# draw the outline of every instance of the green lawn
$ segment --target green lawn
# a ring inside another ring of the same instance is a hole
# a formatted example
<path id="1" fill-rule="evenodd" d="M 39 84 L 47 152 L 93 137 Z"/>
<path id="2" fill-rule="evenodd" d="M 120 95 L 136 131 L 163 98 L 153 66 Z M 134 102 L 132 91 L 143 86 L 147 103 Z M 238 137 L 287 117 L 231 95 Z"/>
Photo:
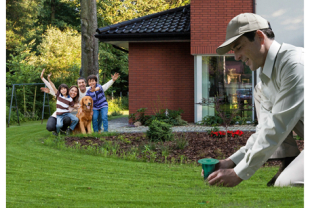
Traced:
<path id="1" fill-rule="evenodd" d="M 250 179 L 233 188 L 217 187 L 208 187 L 200 176 L 201 167 L 191 165 L 174 165 L 138 162 L 83 154 L 64 149 L 54 149 L 43 144 L 45 138 L 51 134 L 45 130 L 46 120 L 42 125 L 39 121 L 23 123 L 19 126 L 11 126 L 6 129 L 6 202 L 7 207 L 85 207 L 282 207 L 303 207 L 304 188 L 296 187 L 283 188 L 267 187 L 266 184 L 276 172 L 278 168 L 262 168 Z"/>

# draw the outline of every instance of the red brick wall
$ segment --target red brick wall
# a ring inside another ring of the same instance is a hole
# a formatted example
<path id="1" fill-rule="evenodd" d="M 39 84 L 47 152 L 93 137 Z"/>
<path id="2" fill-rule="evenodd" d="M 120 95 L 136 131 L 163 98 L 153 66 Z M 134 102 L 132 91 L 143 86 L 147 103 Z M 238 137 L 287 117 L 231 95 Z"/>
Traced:
<path id="1" fill-rule="evenodd" d="M 159 108 L 159 99 L 163 108 L 167 108 L 175 110 L 181 108 L 184 112 L 181 117 L 188 122 L 194 122 L 194 58 L 190 53 L 190 42 L 159 42 L 157 43 L 129 43 L 129 113 L 135 113 L 137 109 L 144 107 L 148 108 L 146 114 L 153 114 L 155 107 Z"/>
<path id="2" fill-rule="evenodd" d="M 230 20 L 237 15 L 241 13 L 253 13 L 253 0 L 191 0 L 190 7 L 191 23 L 191 54 L 216 54 L 216 48 L 222 44 L 225 40 L 226 32 L 226 28 Z"/>

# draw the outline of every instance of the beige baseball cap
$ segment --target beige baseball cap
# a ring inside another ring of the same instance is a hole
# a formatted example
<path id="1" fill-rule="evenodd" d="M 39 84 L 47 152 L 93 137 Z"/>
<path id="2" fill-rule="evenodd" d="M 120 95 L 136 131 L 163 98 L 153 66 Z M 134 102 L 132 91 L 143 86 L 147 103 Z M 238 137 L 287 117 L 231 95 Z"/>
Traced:
<path id="1" fill-rule="evenodd" d="M 256 14 L 250 13 L 241 13 L 232 19 L 229 23 L 227 27 L 226 34 L 226 40 L 223 44 L 218 47 L 216 51 L 219 55 L 223 55 L 231 50 L 230 45 L 232 43 L 240 37 L 245 33 L 262 29 L 266 29 L 270 27 L 267 20 Z"/>

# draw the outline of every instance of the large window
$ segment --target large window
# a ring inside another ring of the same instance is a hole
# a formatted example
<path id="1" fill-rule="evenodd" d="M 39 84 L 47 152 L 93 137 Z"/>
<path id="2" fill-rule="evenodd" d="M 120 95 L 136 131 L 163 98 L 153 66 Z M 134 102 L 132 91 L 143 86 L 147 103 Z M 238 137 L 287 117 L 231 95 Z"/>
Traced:
<path id="1" fill-rule="evenodd" d="M 235 61 L 233 56 L 202 56 L 201 75 L 202 73 L 202 98 L 213 100 L 215 96 L 220 98 L 224 109 L 228 112 L 232 109 L 237 107 L 236 103 L 240 103 L 241 107 L 245 110 L 240 111 L 240 116 L 245 117 L 249 117 L 250 121 L 252 118 L 252 108 L 250 107 L 252 104 L 252 72 L 249 67 L 240 61 Z M 211 106 L 202 106 L 202 117 L 209 116 L 214 116 L 215 114 L 214 108 Z"/>

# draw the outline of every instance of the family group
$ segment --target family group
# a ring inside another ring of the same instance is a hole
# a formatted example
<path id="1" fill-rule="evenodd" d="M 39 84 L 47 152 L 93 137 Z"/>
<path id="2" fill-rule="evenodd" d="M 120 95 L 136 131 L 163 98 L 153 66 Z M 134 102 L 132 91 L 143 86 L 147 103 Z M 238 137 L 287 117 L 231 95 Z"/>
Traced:
<path id="1" fill-rule="evenodd" d="M 48 119 L 46 129 L 50 131 L 56 136 L 60 133 L 71 134 L 77 124 L 79 120 L 76 115 L 77 115 L 80 104 L 81 99 L 86 96 L 90 96 L 93 100 L 93 104 L 92 123 L 94 132 L 101 132 L 103 128 L 105 132 L 109 131 L 108 130 L 108 103 L 104 92 L 110 88 L 113 84 L 119 77 L 119 73 L 112 74 L 112 79 L 102 86 L 98 82 L 97 76 L 91 75 L 87 77 L 87 81 L 82 77 L 78 78 L 77 83 L 78 86 L 72 85 L 69 89 L 66 84 L 62 84 L 56 89 L 55 85 L 50 79 L 51 74 L 48 75 L 48 81 L 43 77 L 45 69 L 44 68 L 41 74 L 41 78 L 47 87 L 47 88 L 42 87 L 41 91 L 48 93 L 56 97 L 57 101 L 56 106 L 56 110 L 50 118 Z M 86 87 L 87 82 L 90 87 Z"/>

